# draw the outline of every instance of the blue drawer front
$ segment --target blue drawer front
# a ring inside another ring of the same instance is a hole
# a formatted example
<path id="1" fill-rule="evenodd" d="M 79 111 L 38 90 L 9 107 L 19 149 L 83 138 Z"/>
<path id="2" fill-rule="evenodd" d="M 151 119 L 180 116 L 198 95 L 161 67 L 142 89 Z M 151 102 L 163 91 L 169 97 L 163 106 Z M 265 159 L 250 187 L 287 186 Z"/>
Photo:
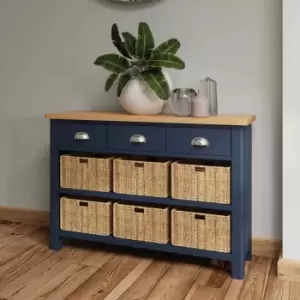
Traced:
<path id="1" fill-rule="evenodd" d="M 166 149 L 165 144 L 166 132 L 165 128 L 160 127 L 148 126 L 124 125 L 108 125 L 108 146 L 110 149 L 125 150 L 144 152 L 154 152 L 156 153 L 161 152 L 165 152 Z M 132 136 L 137 135 L 145 137 L 146 143 L 133 143 L 130 141 Z"/>
<path id="2" fill-rule="evenodd" d="M 68 122 L 66 123 L 62 123 L 58 128 L 57 139 L 58 137 L 58 147 L 63 150 L 68 150 L 90 152 L 88 151 L 95 152 L 99 150 L 103 150 L 107 145 L 107 126 L 103 124 L 93 123 Z M 88 135 L 89 139 L 87 140 L 78 140 L 74 138 L 77 133 L 84 133 Z"/>
<path id="3" fill-rule="evenodd" d="M 167 152 L 172 153 L 185 154 L 183 153 L 191 154 L 221 156 L 231 156 L 231 130 L 228 128 L 167 128 Z M 200 147 L 192 146 L 192 140 L 196 138 L 202 138 L 206 139 L 209 143 L 209 145 L 205 147 Z"/>

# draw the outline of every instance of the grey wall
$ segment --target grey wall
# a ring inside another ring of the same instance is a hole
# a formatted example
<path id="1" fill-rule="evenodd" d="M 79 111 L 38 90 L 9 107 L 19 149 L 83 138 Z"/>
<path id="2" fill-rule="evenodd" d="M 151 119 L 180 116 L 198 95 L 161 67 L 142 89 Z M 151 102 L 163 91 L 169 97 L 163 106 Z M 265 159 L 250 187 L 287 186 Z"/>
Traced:
<path id="1" fill-rule="evenodd" d="M 220 113 L 246 113 L 258 115 L 253 132 L 253 232 L 256 237 L 281 237 L 281 54 L 281 0 L 163 0 L 159 5 L 131 10 L 102 4 L 105 0 L 0 0 L 0 7 L 0 167 L 0 205 L 42 209 L 49 209 L 49 123 L 43 118 L 45 112 L 80 109 L 107 110 L 120 110 L 113 92 L 108 94 L 102 90 L 107 73 L 93 66 L 94 59 L 100 54 L 113 51 L 110 41 L 110 25 L 117 21 L 123 30 L 136 31 L 139 20 L 150 23 L 158 42 L 175 36 L 183 43 L 180 55 L 188 65 L 184 71 L 171 73 L 175 86 L 190 86 L 196 88 L 200 79 L 209 75 L 218 81 Z"/>

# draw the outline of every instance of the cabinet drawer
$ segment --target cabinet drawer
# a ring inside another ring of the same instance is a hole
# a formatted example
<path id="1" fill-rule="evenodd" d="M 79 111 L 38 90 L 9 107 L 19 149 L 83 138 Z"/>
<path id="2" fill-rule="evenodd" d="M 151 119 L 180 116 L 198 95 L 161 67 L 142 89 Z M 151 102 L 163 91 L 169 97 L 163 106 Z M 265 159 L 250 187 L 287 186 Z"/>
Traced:
<path id="1" fill-rule="evenodd" d="M 171 153 L 181 153 L 205 155 L 226 156 L 231 156 L 231 130 L 228 128 L 167 128 L 167 151 Z"/>
<path id="2" fill-rule="evenodd" d="M 95 152 L 102 149 L 106 148 L 107 144 L 107 127 L 106 125 L 90 122 L 92 123 L 70 122 L 64 122 L 59 125 L 57 134 L 58 142 L 58 147 L 63 150 L 69 150 L 90 152 Z"/>
<path id="3" fill-rule="evenodd" d="M 108 130 L 108 146 L 110 149 L 123 150 L 129 150 L 143 152 L 165 152 L 165 128 L 150 126 L 121 125 L 109 125 Z"/>

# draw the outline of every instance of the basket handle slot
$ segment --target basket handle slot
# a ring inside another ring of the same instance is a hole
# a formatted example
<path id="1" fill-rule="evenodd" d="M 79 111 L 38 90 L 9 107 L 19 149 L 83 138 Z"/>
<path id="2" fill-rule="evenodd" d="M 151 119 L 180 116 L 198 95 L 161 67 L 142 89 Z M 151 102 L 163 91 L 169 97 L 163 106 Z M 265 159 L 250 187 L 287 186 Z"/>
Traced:
<path id="1" fill-rule="evenodd" d="M 79 204 L 79 206 L 88 207 L 88 202 L 86 202 L 80 201 Z"/>
<path id="2" fill-rule="evenodd" d="M 196 220 L 205 220 L 205 215 L 203 215 L 195 214 L 194 217 Z"/>
<path id="3" fill-rule="evenodd" d="M 144 209 L 142 208 L 134 208 L 134 212 L 139 213 L 144 213 Z"/>
<path id="4" fill-rule="evenodd" d="M 195 167 L 195 172 L 205 172 L 205 167 L 202 167 L 199 166 Z"/>
<path id="5" fill-rule="evenodd" d="M 141 168 L 145 167 L 144 166 L 144 163 L 135 162 L 134 165 L 134 167 Z"/>
<path id="6" fill-rule="evenodd" d="M 80 158 L 79 161 L 79 163 L 86 164 L 88 163 L 88 159 L 84 158 Z"/>

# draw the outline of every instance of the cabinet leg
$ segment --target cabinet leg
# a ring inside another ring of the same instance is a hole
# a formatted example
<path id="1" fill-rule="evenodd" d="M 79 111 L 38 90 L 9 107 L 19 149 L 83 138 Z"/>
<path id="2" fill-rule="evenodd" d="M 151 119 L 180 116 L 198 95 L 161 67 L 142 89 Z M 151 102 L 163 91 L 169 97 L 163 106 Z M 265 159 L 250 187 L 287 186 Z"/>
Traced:
<path id="1" fill-rule="evenodd" d="M 245 259 L 248 261 L 251 261 L 252 259 L 252 252 L 253 251 L 249 250 L 246 255 Z"/>
<path id="2" fill-rule="evenodd" d="M 58 141 L 57 134 L 60 130 L 59 123 L 55 120 L 51 120 L 51 128 L 50 132 L 51 136 L 50 163 L 50 171 L 51 169 L 50 176 L 50 243 L 49 247 L 54 250 L 59 250 L 62 246 L 62 240 L 60 236 L 60 196 L 58 192 L 58 188 L 60 185 L 60 155 L 59 148 L 57 142 Z"/>
<path id="3" fill-rule="evenodd" d="M 252 240 L 251 236 L 252 236 L 251 230 L 250 228 L 249 232 L 248 236 L 249 235 L 248 241 L 247 252 L 245 258 L 245 260 L 250 261 L 251 261 L 252 257 Z"/>
<path id="4" fill-rule="evenodd" d="M 60 250 L 62 247 L 62 240 L 60 236 L 56 234 L 51 234 L 50 239 L 50 246 L 49 244 L 50 249 L 55 250 Z"/>
<path id="5" fill-rule="evenodd" d="M 243 261 L 235 261 L 231 263 L 232 274 L 232 278 L 235 279 L 244 279 L 245 273 L 245 262 Z"/>

